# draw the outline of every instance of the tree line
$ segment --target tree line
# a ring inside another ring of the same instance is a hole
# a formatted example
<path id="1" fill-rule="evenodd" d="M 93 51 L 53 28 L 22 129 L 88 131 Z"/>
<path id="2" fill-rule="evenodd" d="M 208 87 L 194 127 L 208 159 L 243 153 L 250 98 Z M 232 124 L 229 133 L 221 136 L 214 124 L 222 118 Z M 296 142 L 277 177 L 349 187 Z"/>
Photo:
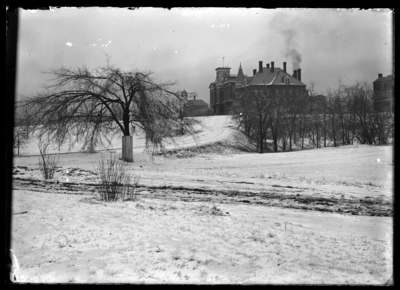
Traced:
<path id="1" fill-rule="evenodd" d="M 352 85 L 343 85 L 339 79 L 339 85 L 337 89 L 327 91 L 325 96 L 315 93 L 315 85 L 312 81 L 307 91 L 299 96 L 286 94 L 279 95 L 266 85 L 245 90 L 236 94 L 231 113 L 239 121 L 240 127 L 249 139 L 253 141 L 260 153 L 270 150 L 277 152 L 297 149 L 316 148 L 357 144 L 389 144 L 393 135 L 394 117 L 391 112 L 377 111 L 374 107 L 372 85 L 366 82 L 357 82 Z M 268 145 L 272 140 L 272 146 Z"/>

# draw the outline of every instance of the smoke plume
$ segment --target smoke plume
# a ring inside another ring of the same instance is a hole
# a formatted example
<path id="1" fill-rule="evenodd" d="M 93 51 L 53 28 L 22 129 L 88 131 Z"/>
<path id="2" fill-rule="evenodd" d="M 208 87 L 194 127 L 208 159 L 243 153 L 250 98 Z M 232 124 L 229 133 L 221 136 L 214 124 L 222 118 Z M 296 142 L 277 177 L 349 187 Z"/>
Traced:
<path id="1" fill-rule="evenodd" d="M 296 31 L 293 29 L 285 29 L 281 31 L 285 38 L 285 46 L 284 51 L 283 53 L 286 58 L 290 57 L 292 64 L 293 70 L 296 70 L 300 68 L 300 64 L 302 60 L 301 54 L 297 51 L 296 47 L 297 45 L 295 40 L 296 36 Z"/>

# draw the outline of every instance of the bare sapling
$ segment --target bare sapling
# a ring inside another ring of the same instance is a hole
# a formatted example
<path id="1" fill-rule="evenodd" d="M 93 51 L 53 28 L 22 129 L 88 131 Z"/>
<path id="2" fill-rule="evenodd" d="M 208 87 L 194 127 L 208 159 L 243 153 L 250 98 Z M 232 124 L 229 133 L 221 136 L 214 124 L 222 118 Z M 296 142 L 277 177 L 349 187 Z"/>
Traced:
<path id="1" fill-rule="evenodd" d="M 54 175 L 54 173 L 58 165 L 59 159 L 59 154 L 47 154 L 47 151 L 49 144 L 48 142 L 44 142 L 40 141 L 38 146 L 39 148 L 40 155 L 39 160 L 39 169 L 45 179 L 53 179 Z"/>
<path id="2" fill-rule="evenodd" d="M 140 176 L 136 176 L 131 172 L 131 168 L 129 164 L 121 159 L 116 154 L 112 154 L 108 160 L 102 155 L 101 159 L 98 164 L 95 170 L 98 174 L 100 178 L 100 198 L 105 201 L 115 201 L 119 200 L 123 201 L 128 197 L 132 198 L 140 180 Z"/>

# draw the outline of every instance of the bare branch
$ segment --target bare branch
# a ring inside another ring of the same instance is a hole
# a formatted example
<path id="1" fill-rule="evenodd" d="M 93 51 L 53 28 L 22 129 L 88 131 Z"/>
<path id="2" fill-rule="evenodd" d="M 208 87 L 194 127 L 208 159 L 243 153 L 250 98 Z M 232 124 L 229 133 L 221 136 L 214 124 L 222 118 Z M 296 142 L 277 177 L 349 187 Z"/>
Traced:
<path id="1" fill-rule="evenodd" d="M 139 126 L 145 133 L 148 144 L 154 143 L 161 144 L 163 138 L 174 138 L 173 130 L 179 125 L 179 105 L 171 106 L 175 102 L 180 105 L 180 97 L 169 88 L 176 84 L 172 82 L 157 83 L 151 78 L 152 72 L 128 71 L 124 72 L 110 64 L 110 57 L 106 56 L 106 66 L 90 70 L 84 66 L 74 69 L 62 67 L 58 69 L 52 69 L 47 72 L 53 76 L 52 83 L 43 87 L 45 91 L 26 98 L 17 106 L 26 111 L 24 118 L 31 126 L 32 130 L 39 130 L 39 137 L 56 138 L 63 141 L 68 136 L 76 137 L 75 141 L 83 137 L 84 141 L 93 144 L 103 144 L 102 139 L 113 132 L 117 127 L 124 137 L 131 135 L 130 129 L 132 125 Z M 186 131 L 194 135 L 194 122 L 185 122 Z"/>

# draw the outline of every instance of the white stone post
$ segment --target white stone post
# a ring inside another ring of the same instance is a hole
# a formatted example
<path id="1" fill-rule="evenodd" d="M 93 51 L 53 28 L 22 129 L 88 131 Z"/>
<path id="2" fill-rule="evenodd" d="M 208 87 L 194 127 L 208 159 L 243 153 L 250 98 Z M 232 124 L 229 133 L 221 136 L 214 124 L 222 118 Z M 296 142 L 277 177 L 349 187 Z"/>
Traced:
<path id="1" fill-rule="evenodd" d="M 129 162 L 133 162 L 133 137 L 131 136 L 123 136 L 122 139 L 122 159 Z"/>

